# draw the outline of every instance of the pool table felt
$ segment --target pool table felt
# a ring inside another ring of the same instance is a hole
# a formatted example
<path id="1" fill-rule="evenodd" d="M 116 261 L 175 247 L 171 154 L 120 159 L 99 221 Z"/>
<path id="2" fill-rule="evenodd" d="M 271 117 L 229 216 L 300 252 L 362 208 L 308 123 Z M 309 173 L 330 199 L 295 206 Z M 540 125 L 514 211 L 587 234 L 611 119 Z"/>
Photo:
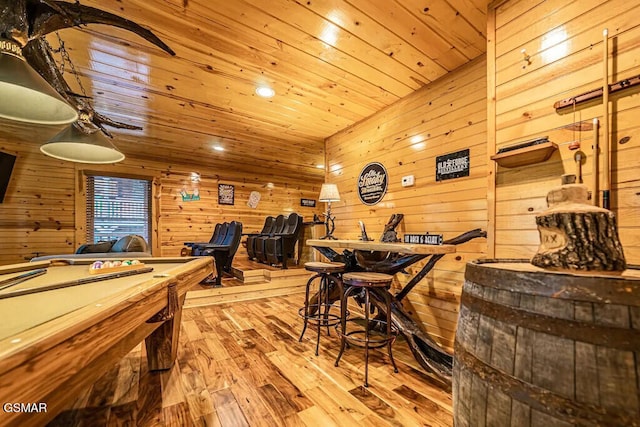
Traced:
<path id="1" fill-rule="evenodd" d="M 14 335 L 46 322 L 77 310 L 90 304 L 97 304 L 101 301 L 122 292 L 129 291 L 133 295 L 153 286 L 156 281 L 149 281 L 156 276 L 161 275 L 173 268 L 183 265 L 185 261 L 155 263 L 150 258 L 145 260 L 145 267 L 153 267 L 152 272 L 106 280 L 65 288 L 11 298 L 0 299 L 0 340 Z M 33 278 L 0 292 L 5 293 L 12 291 L 48 285 L 55 283 L 76 280 L 90 276 L 89 271 L 90 264 L 79 265 L 49 266 L 46 274 Z M 21 275 L 25 271 L 1 275 L 0 280 L 7 279 Z"/>

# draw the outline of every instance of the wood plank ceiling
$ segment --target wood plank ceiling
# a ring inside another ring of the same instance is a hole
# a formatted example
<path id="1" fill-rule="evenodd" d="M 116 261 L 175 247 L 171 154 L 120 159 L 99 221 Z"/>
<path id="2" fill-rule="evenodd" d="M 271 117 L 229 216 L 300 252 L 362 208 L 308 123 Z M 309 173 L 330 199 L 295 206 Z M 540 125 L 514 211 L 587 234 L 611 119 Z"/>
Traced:
<path id="1" fill-rule="evenodd" d="M 324 163 L 324 139 L 381 109 L 484 53 L 486 49 L 486 0 L 98 0 L 81 0 L 82 4 L 117 14 L 149 28 L 178 54 L 172 57 L 134 34 L 111 26 L 95 25 L 59 32 L 85 90 L 93 99 L 95 110 L 115 120 L 144 127 L 142 131 L 113 130 L 114 142 L 127 156 L 217 166 L 223 163 L 248 171 L 257 168 L 278 168 L 284 172 L 319 177 L 324 172 L 316 167 Z M 258 97 L 254 91 L 261 84 L 275 89 L 275 96 L 268 99 Z M 75 90 L 81 90 L 68 65 L 66 79 Z M 54 49 L 58 46 L 58 38 L 53 35 L 48 39 Z M 225 151 L 213 151 L 214 146 L 221 146 Z"/>

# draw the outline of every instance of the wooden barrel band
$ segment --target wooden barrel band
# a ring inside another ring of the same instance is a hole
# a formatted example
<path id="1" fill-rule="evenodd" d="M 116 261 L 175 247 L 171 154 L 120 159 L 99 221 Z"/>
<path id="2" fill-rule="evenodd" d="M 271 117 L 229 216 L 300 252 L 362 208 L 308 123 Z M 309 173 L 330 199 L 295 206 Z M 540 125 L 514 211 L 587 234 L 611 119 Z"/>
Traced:
<path id="1" fill-rule="evenodd" d="M 576 275 L 569 273 L 556 273 L 544 271 L 522 271 L 488 268 L 477 262 L 471 262 L 466 265 L 465 279 L 475 283 L 481 283 L 486 287 L 501 290 L 505 289 L 504 283 L 509 283 L 509 291 L 535 296 L 544 296 L 563 300 L 617 304 L 628 306 L 640 307 L 640 280 L 632 280 L 615 276 L 605 277 Z"/>
<path id="2" fill-rule="evenodd" d="M 456 369 L 467 370 L 476 376 L 491 389 L 499 391 L 507 395 L 512 399 L 523 403 L 536 410 L 567 422 L 579 425 L 622 426 L 637 426 L 637 419 L 635 415 L 609 411 L 605 407 L 581 403 L 561 396 L 548 390 L 521 380 L 496 369 L 486 364 L 467 351 L 460 343 L 456 342 L 455 349 Z"/>
<path id="3" fill-rule="evenodd" d="M 463 292 L 461 299 L 461 305 L 469 308 L 471 312 L 475 312 L 508 325 L 512 325 L 578 342 L 582 342 L 600 346 L 633 352 L 640 348 L 640 330 L 597 325 L 579 321 L 557 318 L 495 303 Z"/>

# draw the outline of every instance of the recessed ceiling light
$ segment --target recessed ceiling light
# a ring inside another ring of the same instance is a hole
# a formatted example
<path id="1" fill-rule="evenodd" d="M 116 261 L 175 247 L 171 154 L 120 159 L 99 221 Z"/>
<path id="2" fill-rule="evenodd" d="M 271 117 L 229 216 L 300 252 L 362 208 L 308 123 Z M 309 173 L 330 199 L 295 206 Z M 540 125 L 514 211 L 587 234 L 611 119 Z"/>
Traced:
<path id="1" fill-rule="evenodd" d="M 212 148 L 216 151 L 217 151 L 221 152 L 225 150 L 224 149 L 222 146 L 215 146 Z"/>
<path id="2" fill-rule="evenodd" d="M 320 169 L 324 169 L 324 165 L 322 164 L 318 164 L 317 163 L 316 168 Z"/>
<path id="3" fill-rule="evenodd" d="M 271 88 L 266 86 L 261 86 L 257 88 L 256 89 L 256 94 L 260 96 L 265 98 L 269 98 L 274 97 L 275 93 L 274 89 Z"/>

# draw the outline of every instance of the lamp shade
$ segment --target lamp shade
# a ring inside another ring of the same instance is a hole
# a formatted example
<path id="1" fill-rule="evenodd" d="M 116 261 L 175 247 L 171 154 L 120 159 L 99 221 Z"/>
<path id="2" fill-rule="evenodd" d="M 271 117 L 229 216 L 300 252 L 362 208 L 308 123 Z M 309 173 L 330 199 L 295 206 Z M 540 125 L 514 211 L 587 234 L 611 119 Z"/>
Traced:
<path id="1" fill-rule="evenodd" d="M 122 161 L 126 156 L 116 149 L 108 138 L 100 130 L 89 134 L 83 132 L 73 125 L 71 125 L 59 133 L 53 138 L 45 144 L 40 147 L 41 152 L 48 156 L 62 160 L 81 163 L 100 164 L 108 164 Z"/>
<path id="2" fill-rule="evenodd" d="M 0 49 L 0 101 L 0 118 L 24 122 L 48 125 L 56 125 L 72 123 L 78 119 L 78 115 L 75 109 L 64 100 L 43 77 L 38 74 L 24 59 L 21 55 L 12 54 Z M 13 46 L 15 50 L 20 50 L 14 43 L 4 40 L 0 40 L 2 46 Z"/>
<path id="3" fill-rule="evenodd" d="M 339 201 L 340 197 L 338 189 L 336 184 L 330 184 L 326 183 L 322 185 L 319 198 L 319 202 L 328 202 Z"/>

